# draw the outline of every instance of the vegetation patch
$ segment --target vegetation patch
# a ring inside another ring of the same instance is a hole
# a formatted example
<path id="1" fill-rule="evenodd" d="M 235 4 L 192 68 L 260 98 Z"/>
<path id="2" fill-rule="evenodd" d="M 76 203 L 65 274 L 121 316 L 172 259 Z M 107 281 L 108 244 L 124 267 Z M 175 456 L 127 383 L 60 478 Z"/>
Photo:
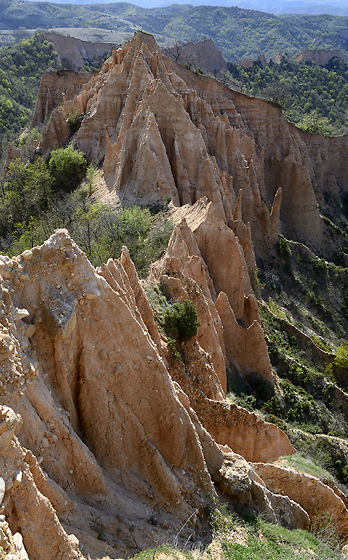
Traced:
<path id="1" fill-rule="evenodd" d="M 253 96 L 265 98 L 282 109 L 286 118 L 305 131 L 327 135 L 337 135 L 346 134 L 348 130 L 348 120 L 346 108 L 348 101 L 348 62 L 337 58 L 333 59 L 324 67 L 317 64 L 303 61 L 294 61 L 287 55 L 283 55 L 278 65 L 271 60 L 264 66 L 257 60 L 249 69 L 232 62 L 228 63 L 228 74 L 224 76 L 224 80 L 230 81 L 230 85 Z"/>
<path id="2" fill-rule="evenodd" d="M 35 105 L 39 84 L 43 73 L 47 70 L 57 68 L 57 54 L 54 50 L 53 44 L 47 41 L 40 41 L 38 34 L 32 37 L 27 37 L 9 47 L 4 46 L 0 47 L 0 137 L 6 133 L 18 134 L 22 128 L 28 125 L 32 116 L 32 111 Z"/>
<path id="3" fill-rule="evenodd" d="M 333 536 L 333 524 L 324 519 L 318 519 L 311 532 L 297 529 L 291 531 L 281 526 L 272 524 L 255 516 L 251 511 L 246 509 L 235 511 L 231 510 L 224 502 L 211 509 L 210 520 L 214 537 L 209 545 L 196 540 L 180 547 L 169 543 L 136 554 L 131 560 L 182 560 L 186 559 L 197 560 L 206 560 L 210 558 L 217 560 L 306 560 L 339 560 L 343 558 L 339 551 L 340 544 Z M 327 530 L 322 529 L 325 521 Z"/>
<path id="4" fill-rule="evenodd" d="M 185 342 L 189 340 L 197 334 L 197 330 L 200 325 L 200 323 L 197 318 L 197 312 L 194 303 L 190 300 L 185 300 L 181 303 L 177 302 L 167 309 L 164 318 L 165 330 L 170 333 L 180 342 Z"/>
<path id="5" fill-rule="evenodd" d="M 116 210 L 92 199 L 93 185 L 97 171 L 91 167 L 87 168 L 87 163 L 83 154 L 69 146 L 52 152 L 49 163 L 40 158 L 28 164 L 18 161 L 12 162 L 2 187 L 3 195 L 0 202 L 0 252 L 13 256 L 42 243 L 58 228 L 67 228 L 75 241 L 85 252 L 92 263 L 97 266 L 111 258 L 120 258 L 123 244 L 127 246 L 140 276 L 146 276 L 151 263 L 160 257 L 167 246 L 173 227 L 167 207 L 157 212 L 135 206 Z M 76 187 L 85 175 L 85 180 L 80 187 Z"/>

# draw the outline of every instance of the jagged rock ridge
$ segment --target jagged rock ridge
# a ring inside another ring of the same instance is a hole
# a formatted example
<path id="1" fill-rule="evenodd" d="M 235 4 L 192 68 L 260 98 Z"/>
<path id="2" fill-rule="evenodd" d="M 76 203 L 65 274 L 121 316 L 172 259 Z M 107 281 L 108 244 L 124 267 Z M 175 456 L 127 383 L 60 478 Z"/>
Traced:
<path id="1" fill-rule="evenodd" d="M 277 238 L 280 212 L 281 228 L 288 229 L 298 238 L 325 252 L 333 250 L 318 211 L 318 204 L 326 205 L 322 194 L 329 189 L 332 194 L 346 192 L 348 186 L 344 155 L 347 151 L 347 137 L 329 139 L 303 132 L 285 120 L 278 108 L 265 101 L 253 99 L 234 91 L 207 77 L 194 74 L 173 61 L 162 56 L 153 38 L 139 32 L 134 39 L 105 62 L 101 72 L 83 86 L 79 95 L 55 111 L 43 135 L 42 150 L 45 154 L 69 140 L 69 130 L 66 119 L 73 106 L 85 115 L 81 127 L 71 141 L 95 163 L 104 162 L 105 177 L 109 190 L 114 190 L 126 203 L 154 204 L 170 196 L 176 205 L 191 204 L 204 196 L 213 202 L 216 210 L 227 224 L 238 211 L 244 223 L 250 223 L 255 250 L 262 256 Z M 282 190 L 282 204 L 275 196 L 280 186 Z M 241 189 L 241 200 L 236 203 Z"/>
<path id="2" fill-rule="evenodd" d="M 293 228 L 298 237 L 307 235 L 313 244 L 330 251 L 316 202 L 329 176 L 331 189 L 346 189 L 345 160 L 335 167 L 346 141 L 303 134 L 283 119 L 279 111 L 269 104 L 232 92 L 214 80 L 192 74 L 161 54 L 152 37 L 138 32 L 131 42 L 114 54 L 71 101 L 54 110 L 43 136 L 41 150 L 45 154 L 69 141 L 84 151 L 93 163 L 102 162 L 107 186 L 126 202 L 157 203 L 167 196 L 173 198 L 175 228 L 164 257 L 152 267 L 149 282 L 158 283 L 169 298 L 194 300 L 201 325 L 195 338 L 182 344 L 183 361 L 175 359 L 157 328 L 155 319 L 126 248 L 120 261 L 110 261 L 96 271 L 64 230 L 59 230 L 43 245 L 12 259 L 1 258 L 0 358 L 2 402 L 15 411 L 2 410 L 7 441 L 2 450 L 0 474 L 5 482 L 4 505 L 8 546 L 13 547 L 11 533 L 21 535 L 30 558 L 125 557 L 131 552 L 174 537 L 189 518 L 181 537 L 185 538 L 199 530 L 205 509 L 217 489 L 264 512 L 269 519 L 294 527 L 307 527 L 313 514 L 299 493 L 291 500 L 285 491 L 298 475 L 275 467 L 276 474 L 259 465 L 295 451 L 281 429 L 226 401 L 226 369 L 233 367 L 247 380 L 259 375 L 272 392 L 273 376 L 252 285 L 256 253 L 267 256 L 276 241 L 279 228 Z M 66 118 L 75 106 L 84 117 L 80 128 L 71 138 Z M 333 511 L 339 511 L 345 528 L 348 511 L 341 497 L 332 492 Z M 19 428 L 19 413 L 24 421 L 15 439 L 12 428 Z M 102 526 L 105 541 L 97 538 Z M 315 164 L 325 157 L 325 165 Z M 323 488 L 313 485 L 315 493 Z"/>
<path id="3" fill-rule="evenodd" d="M 163 51 L 165 55 L 180 63 L 185 65 L 192 70 L 200 68 L 205 72 L 213 73 L 217 73 L 226 69 L 227 64 L 221 53 L 217 48 L 212 39 L 208 39 L 194 43 L 189 43 L 181 45 L 177 43 L 173 46 L 168 48 Z"/>
<path id="4" fill-rule="evenodd" d="M 50 32 L 42 32 L 40 35 L 40 40 L 46 40 L 53 43 L 55 50 L 58 55 L 58 60 L 69 70 L 77 71 L 81 69 L 85 62 L 98 66 L 103 61 L 104 57 L 110 53 L 111 49 L 115 47 L 115 43 L 95 42 L 84 41 L 75 37 L 65 36 Z"/>

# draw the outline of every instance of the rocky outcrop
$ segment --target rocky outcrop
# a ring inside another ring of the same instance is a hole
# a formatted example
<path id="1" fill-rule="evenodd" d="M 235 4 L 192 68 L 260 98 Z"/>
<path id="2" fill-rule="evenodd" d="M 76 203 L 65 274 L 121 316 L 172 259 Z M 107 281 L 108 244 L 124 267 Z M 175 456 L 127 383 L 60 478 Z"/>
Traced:
<path id="1" fill-rule="evenodd" d="M 16 160 L 24 161 L 23 160 L 21 150 L 20 148 L 15 146 L 11 143 L 8 143 L 7 152 L 7 156 L 4 168 L 5 173 L 8 171 L 10 164 Z"/>
<path id="2" fill-rule="evenodd" d="M 85 72 L 80 72 L 63 71 L 59 73 L 51 71 L 44 74 L 41 80 L 32 121 L 32 127 L 36 127 L 45 122 L 55 108 L 59 107 L 64 101 L 72 100 L 80 91 L 82 86 L 91 79 L 92 74 Z"/>
<path id="3" fill-rule="evenodd" d="M 204 510 L 216 488 L 261 510 L 272 512 L 272 520 L 280 522 L 285 504 L 289 524 L 304 523 L 298 506 L 286 498 L 278 512 L 279 499 L 255 485 L 252 469 L 238 451 L 247 451 L 246 441 L 250 432 L 253 451 L 249 458 L 264 460 L 293 450 L 286 436 L 276 426 L 268 424 L 237 407 L 231 408 L 230 432 L 226 420 L 223 430 L 230 446 L 220 447 L 209 433 L 210 421 L 214 417 L 214 430 L 228 415 L 224 392 L 224 345 L 218 316 L 212 299 L 206 297 L 193 278 L 178 274 L 180 285 L 174 282 L 173 287 L 194 296 L 205 327 L 195 340 L 185 343 L 186 366 L 179 360 L 174 365 L 165 343 L 161 338 L 126 248 L 120 261 L 110 261 L 97 272 L 64 230 L 58 230 L 46 243 L 13 259 L 3 258 L 0 264 L 2 305 L 1 336 L 2 401 L 13 409 L 3 408 L 0 426 L 0 442 L 4 460 L 0 465 L 0 474 L 5 482 L 4 514 L 12 534 L 19 532 L 30 557 L 41 559 L 86 557 L 93 554 L 115 557 L 150 545 L 154 538 L 168 541 L 190 517 L 187 531 L 200 522 L 193 512 Z M 233 427 L 244 415 L 250 416 L 247 422 L 240 421 L 240 434 L 244 434 L 244 444 Z M 148 522 L 152 515 L 159 519 L 158 525 L 149 531 Z M 23 421 L 17 440 L 11 439 L 20 424 L 19 413 Z M 173 276 L 167 275 L 167 287 L 171 290 Z M 98 528 L 103 531 L 103 540 L 97 540 Z M 258 426 L 254 436 L 249 427 Z"/>
<path id="4" fill-rule="evenodd" d="M 275 484 L 269 471 L 260 464 L 295 452 L 282 430 L 226 400 L 226 371 L 237 371 L 251 387 L 255 379 L 272 395 L 273 377 L 253 289 L 256 252 L 268 259 L 280 229 L 292 228 L 296 237 L 306 236 L 313 245 L 329 252 L 330 248 L 316 202 L 321 188 L 348 189 L 344 160 L 339 160 L 340 141 L 302 133 L 285 121 L 276 107 L 241 95 L 206 77 L 195 74 L 161 55 L 153 38 L 139 31 L 131 41 L 115 52 L 73 98 L 54 110 L 42 136 L 41 150 L 45 156 L 67 142 L 83 150 L 92 163 L 103 163 L 105 184 L 126 203 L 157 204 L 169 196 L 174 202 L 173 219 L 176 225 L 165 254 L 152 268 L 148 281 L 157 284 L 170 301 L 193 300 L 200 324 L 196 337 L 177 343 L 173 353 L 159 329 L 126 247 L 120 261 L 110 260 L 96 271 L 65 230 L 58 230 L 42 245 L 12 259 L 0 257 L 0 396 L 5 407 L 0 425 L 1 476 L 5 482 L 4 513 L 11 534 L 20 534 L 29 557 L 42 560 L 127 556 L 156 542 L 169 541 L 179 534 L 184 540 L 201 527 L 204 512 L 217 492 L 262 511 L 269 520 L 289 526 L 307 528 L 314 515 L 310 505 L 289 486 Z M 78 112 L 82 124 L 74 135 L 66 122 L 72 109 Z M 19 414 L 24 422 L 15 440 L 12 431 L 18 428 Z M 317 492 L 317 485 L 309 481 L 308 493 Z M 326 165 L 315 164 L 322 158 Z"/>
<path id="5" fill-rule="evenodd" d="M 98 65 L 102 63 L 104 58 L 115 46 L 113 43 L 101 43 L 103 42 L 94 43 L 86 41 L 73 37 L 65 36 L 50 32 L 42 32 L 39 37 L 41 41 L 48 41 L 53 43 L 54 48 L 58 55 L 58 59 L 67 70 L 79 71 L 83 66 L 86 61 L 92 65 Z"/>
<path id="6" fill-rule="evenodd" d="M 339 50 L 324 50 L 326 49 L 313 50 L 305 49 L 303 52 L 295 57 L 294 58 L 295 61 L 299 61 L 314 62 L 314 63 L 322 66 L 326 66 L 333 58 L 337 58 L 344 61 L 345 59 L 343 53 Z"/>
<path id="7" fill-rule="evenodd" d="M 163 53 L 170 58 L 181 64 L 186 65 L 192 70 L 200 68 L 205 72 L 214 73 L 225 70 L 227 66 L 227 63 L 211 38 L 197 43 L 177 44 L 164 50 Z"/>
<path id="8" fill-rule="evenodd" d="M 236 217 L 246 225 L 250 222 L 250 230 L 256 254 L 267 259 L 280 228 L 325 253 L 334 250 L 318 210 L 318 203 L 325 206 L 325 201 L 320 192 L 347 192 L 346 165 L 347 138 L 329 139 L 301 131 L 284 119 L 279 108 L 265 101 L 254 99 L 229 89 L 215 80 L 193 73 L 160 53 L 157 45 L 151 36 L 138 32 L 132 40 L 105 62 L 100 73 L 83 86 L 78 96 L 54 111 L 44 132 L 41 147 L 44 154 L 70 140 L 66 120 L 74 106 L 83 117 L 81 126 L 70 141 L 96 163 L 103 161 L 105 177 L 109 190 L 115 190 L 125 203 L 158 204 L 171 197 L 175 205 L 192 204 L 204 196 L 214 204 L 215 210 L 227 225 Z M 283 196 L 274 197 L 280 188 Z"/>
<path id="9" fill-rule="evenodd" d="M 252 67 L 254 62 L 258 62 L 263 66 L 267 66 L 268 62 L 264 55 L 262 54 L 255 58 L 246 58 L 240 59 L 237 63 L 237 64 L 246 68 L 250 68 Z"/>
<path id="10" fill-rule="evenodd" d="M 343 499 L 330 487 L 319 480 L 315 477 L 294 471 L 294 470 L 268 464 L 254 464 L 253 466 L 258 474 L 270 490 L 275 493 L 288 496 L 302 507 L 308 514 L 313 525 L 317 522 L 327 525 L 331 525 L 333 533 L 340 535 L 345 540 L 347 539 L 348 529 L 348 511 L 344 496 Z"/>
<path id="11" fill-rule="evenodd" d="M 273 375 L 265 341 L 260 323 L 257 305 L 250 283 L 249 271 L 255 266 L 251 243 L 244 243 L 244 249 L 233 230 L 243 226 L 243 222 L 229 221 L 232 227 L 228 227 L 215 211 L 212 203 L 203 199 L 191 206 L 187 205 L 176 210 L 173 218 L 179 222 L 174 231 L 167 250 L 160 262 L 153 265 L 150 278 L 161 284 L 165 293 L 169 299 L 193 299 L 198 310 L 204 309 L 202 315 L 198 313 L 202 326 L 198 333 L 198 338 L 202 347 L 209 351 L 214 348 L 214 366 L 223 387 L 226 391 L 226 362 L 232 365 L 245 377 L 256 372 L 267 380 L 272 381 Z M 195 292 L 201 291 L 201 299 L 208 305 L 209 313 L 203 308 L 203 303 L 198 303 L 197 297 L 187 286 L 188 278 L 198 283 Z M 239 325 L 238 320 L 244 325 Z"/>

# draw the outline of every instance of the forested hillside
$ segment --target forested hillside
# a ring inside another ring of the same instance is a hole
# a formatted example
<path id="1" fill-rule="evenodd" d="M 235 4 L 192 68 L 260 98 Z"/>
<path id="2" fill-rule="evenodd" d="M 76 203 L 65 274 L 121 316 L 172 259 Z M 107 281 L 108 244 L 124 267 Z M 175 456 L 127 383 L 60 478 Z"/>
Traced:
<path id="1" fill-rule="evenodd" d="M 49 68 L 53 69 L 57 67 L 56 60 L 58 55 L 54 51 L 53 44 L 46 41 L 40 41 L 37 35 L 30 38 L 26 38 L 13 46 L 0 48 L 0 133 L 10 132 L 18 133 L 21 128 L 27 125 L 31 117 L 31 111 L 35 103 L 38 87 L 42 74 Z"/>
<path id="2" fill-rule="evenodd" d="M 201 40 L 205 38 L 212 38 L 227 60 L 235 61 L 243 57 L 256 56 L 262 53 L 267 57 L 273 57 L 278 53 L 286 52 L 293 57 L 306 48 L 341 48 L 348 56 L 347 41 L 338 34 L 348 28 L 348 17 L 332 16 L 286 16 L 278 17 L 272 14 L 232 7 L 195 6 L 174 4 L 164 8 L 145 9 L 125 3 L 77 5 L 55 4 L 44 2 L 15 2 L 11 0 L 0 0 L 0 29 L 15 29 L 19 27 L 30 29 L 53 27 L 94 27 L 125 32 L 131 34 L 138 28 L 148 32 L 184 42 Z"/>
<path id="3" fill-rule="evenodd" d="M 337 135 L 346 134 L 348 130 L 348 63 L 337 58 L 332 59 L 326 67 L 302 61 L 297 62 L 284 55 L 279 65 L 271 61 L 266 66 L 262 66 L 260 62 L 255 62 L 251 68 L 245 68 L 234 63 L 228 63 L 228 69 L 235 86 L 245 93 L 255 96 L 263 97 L 281 106 L 287 119 L 293 122 L 302 129 L 329 135 Z"/>

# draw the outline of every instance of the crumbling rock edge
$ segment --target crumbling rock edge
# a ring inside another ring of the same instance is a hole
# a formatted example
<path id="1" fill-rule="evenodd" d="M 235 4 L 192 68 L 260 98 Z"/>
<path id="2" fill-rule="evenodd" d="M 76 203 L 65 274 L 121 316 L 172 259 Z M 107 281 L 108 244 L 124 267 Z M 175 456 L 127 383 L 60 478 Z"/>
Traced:
<path id="1" fill-rule="evenodd" d="M 175 360 L 160 333 L 126 247 L 119 262 L 110 260 L 96 271 L 65 230 L 59 230 L 42 245 L 12 259 L 0 258 L 0 366 L 1 370 L 0 485 L 5 521 L 1 518 L 0 532 L 8 551 L 39 560 L 81 558 L 125 557 L 152 544 L 199 533 L 207 507 L 217 491 L 262 511 L 272 521 L 306 529 L 314 514 L 307 502 L 287 489 L 299 479 L 294 471 L 274 471 L 266 463 L 295 451 L 280 428 L 226 401 L 226 367 L 233 366 L 244 377 L 259 375 L 272 390 L 273 377 L 253 289 L 255 254 L 267 259 L 282 229 L 326 252 L 332 249 L 319 215 L 317 198 L 330 182 L 331 191 L 347 190 L 346 158 L 339 157 L 346 148 L 346 140 L 328 139 L 299 132 L 271 104 L 239 94 L 206 77 L 197 76 L 162 56 L 153 38 L 141 32 L 103 64 L 102 71 L 85 83 L 77 94 L 53 111 L 39 148 L 44 155 L 68 142 L 83 150 L 92 163 L 102 162 L 106 186 L 126 203 L 156 204 L 169 196 L 173 199 L 175 227 L 165 255 L 152 266 L 149 282 L 159 283 L 169 299 L 194 301 L 201 325 L 195 338 L 182 344 L 183 361 Z M 67 121 L 71 109 L 84 116 L 80 129 L 71 137 Z M 344 527 L 348 513 L 344 501 L 338 506 Z M 302 477 L 303 487 L 326 490 Z M 316 503 L 317 513 L 327 505 L 321 501 Z"/>
<path id="2" fill-rule="evenodd" d="M 8 350 L 0 365 L 3 375 L 0 439 L 1 449 L 0 474 L 4 482 L 2 530 L 9 550 L 15 549 L 12 535 L 19 534 L 30 559 L 104 557 L 119 558 L 157 542 L 173 538 L 190 517 L 183 536 L 199 530 L 202 514 L 217 490 L 264 512 L 270 520 L 292 527 L 308 527 L 309 516 L 300 504 L 265 485 L 239 451 L 248 454 L 247 444 L 233 438 L 236 424 L 253 447 L 252 460 L 263 461 L 291 450 L 290 443 L 277 427 L 263 422 L 243 409 L 226 406 L 225 394 L 209 353 L 200 343 L 207 344 L 203 336 L 186 343 L 188 371 L 169 366 L 170 356 L 163 340 L 159 337 L 128 252 L 124 249 L 121 261 L 110 261 L 97 272 L 64 230 L 58 230 L 46 243 L 15 258 L 1 260 L 1 340 Z M 194 278 L 177 275 L 183 290 L 195 291 L 197 302 L 213 310 Z M 210 423 L 215 425 L 224 422 L 224 433 L 231 431 L 229 445 L 217 444 L 210 433 Z M 199 389 L 192 375 L 198 361 L 200 370 Z M 223 361 L 215 359 L 216 367 L 222 368 Z M 184 233 L 188 234 L 187 226 L 181 223 Z M 171 259 L 164 259 L 169 269 Z M 216 334 L 215 340 L 224 340 Z"/>

